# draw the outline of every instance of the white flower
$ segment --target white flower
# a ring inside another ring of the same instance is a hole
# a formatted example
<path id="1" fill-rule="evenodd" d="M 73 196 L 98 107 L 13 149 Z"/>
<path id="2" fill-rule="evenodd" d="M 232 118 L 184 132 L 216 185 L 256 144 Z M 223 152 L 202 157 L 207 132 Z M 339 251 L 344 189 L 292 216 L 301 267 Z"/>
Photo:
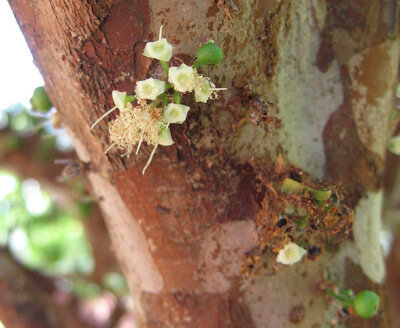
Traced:
<path id="1" fill-rule="evenodd" d="M 171 59 L 172 55 L 173 46 L 164 38 L 163 38 L 156 41 L 150 42 L 147 43 L 144 49 L 143 55 L 150 58 L 153 58 L 164 61 L 168 61 Z"/>
<path id="2" fill-rule="evenodd" d="M 161 133 L 159 134 L 159 138 L 158 143 L 163 146 L 169 146 L 175 143 L 174 142 L 172 139 L 170 130 L 168 127 L 165 127 L 161 128 Z"/>
<path id="3" fill-rule="evenodd" d="M 388 143 L 388 147 L 389 151 L 396 155 L 400 155 L 400 135 L 398 136 L 392 137 Z"/>
<path id="4" fill-rule="evenodd" d="M 112 93 L 112 97 L 115 105 L 120 111 L 124 110 L 125 106 L 125 102 L 126 92 L 122 92 L 115 90 L 113 90 Z"/>
<path id="5" fill-rule="evenodd" d="M 296 244 L 292 242 L 288 244 L 285 247 L 279 251 L 277 258 L 277 262 L 288 265 L 292 265 L 297 262 L 301 260 L 301 259 L 307 252 L 306 250 Z"/>
<path id="6" fill-rule="evenodd" d="M 199 75 L 196 78 L 194 91 L 195 89 L 195 101 L 197 102 L 201 102 L 206 103 L 207 101 L 211 96 L 214 91 L 215 86 L 209 79 Z"/>
<path id="7" fill-rule="evenodd" d="M 165 89 L 165 82 L 163 81 L 152 78 L 147 79 L 142 81 L 138 81 L 136 84 L 135 92 L 137 96 L 138 97 L 142 99 L 155 100 L 160 94 L 164 93 Z"/>
<path id="8" fill-rule="evenodd" d="M 173 84 L 175 90 L 183 93 L 192 91 L 194 87 L 195 81 L 195 73 L 193 68 L 188 66 L 184 64 L 182 64 L 178 67 L 170 67 L 169 70 L 169 82 Z"/>
<path id="9" fill-rule="evenodd" d="M 164 118 L 167 124 L 168 123 L 174 123 L 181 124 L 186 120 L 187 114 L 190 108 L 190 107 L 184 105 L 169 103 L 166 107 L 164 111 Z"/>

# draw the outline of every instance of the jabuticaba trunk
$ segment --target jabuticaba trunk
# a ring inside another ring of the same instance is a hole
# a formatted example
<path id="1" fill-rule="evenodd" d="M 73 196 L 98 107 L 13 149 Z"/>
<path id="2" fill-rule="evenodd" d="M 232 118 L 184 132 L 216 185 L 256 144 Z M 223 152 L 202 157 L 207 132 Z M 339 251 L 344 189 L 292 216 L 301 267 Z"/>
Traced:
<path id="1" fill-rule="evenodd" d="M 396 122 L 391 120 L 399 54 L 395 1 L 364 0 L 358 1 L 301 0 L 165 1 L 36 1 L 9 0 L 46 82 L 46 89 L 74 140 L 80 160 L 92 163 L 93 170 L 88 174 L 103 210 L 116 252 L 132 291 L 139 326 L 151 327 L 319 327 L 330 321 L 337 311 L 317 290 L 328 276 L 340 288 L 377 288 L 384 278 L 383 259 L 377 239 L 380 224 L 381 188 L 385 143 Z M 174 62 L 191 64 L 199 46 L 210 38 L 223 48 L 224 58 L 221 64 L 206 71 L 218 87 L 227 87 L 218 100 L 199 105 L 188 97 L 183 100 L 191 107 L 186 123 L 172 127 L 173 146 L 159 148 L 145 175 L 140 174 L 153 147 L 145 146 L 138 156 L 123 157 L 116 147 L 105 155 L 104 151 L 110 144 L 107 123 L 119 114 L 112 114 L 91 132 L 89 126 L 108 109 L 113 107 L 111 93 L 114 89 L 132 93 L 138 80 L 162 75 L 161 66 L 142 55 L 145 42 L 157 39 L 161 24 L 164 35 L 174 46 Z M 318 261 L 305 260 L 291 267 L 276 266 L 270 226 L 278 216 L 279 191 L 272 205 L 267 197 L 283 177 L 293 172 L 318 186 L 339 185 L 349 214 L 355 212 L 354 242 L 348 241 L 324 250 Z M 384 314 L 363 322 L 364 327 L 385 327 Z M 304 307 L 304 316 L 298 320 L 289 313 L 296 306 Z M 351 319 L 347 326 L 359 327 L 359 321 Z M 371 259 L 372 267 L 365 261 Z"/>

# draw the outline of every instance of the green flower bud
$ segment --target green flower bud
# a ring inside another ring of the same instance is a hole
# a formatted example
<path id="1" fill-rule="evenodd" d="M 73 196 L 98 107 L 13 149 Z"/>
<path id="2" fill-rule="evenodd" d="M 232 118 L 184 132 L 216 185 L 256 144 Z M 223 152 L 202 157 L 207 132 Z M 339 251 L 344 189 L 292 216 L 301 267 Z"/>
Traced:
<path id="1" fill-rule="evenodd" d="M 198 50 L 197 55 L 197 59 L 192 67 L 196 68 L 200 67 L 202 65 L 217 65 L 221 62 L 223 57 L 223 53 L 220 47 L 219 47 L 212 42 L 208 42 L 210 43 L 203 44 Z"/>
<path id="2" fill-rule="evenodd" d="M 353 305 L 354 309 L 358 316 L 362 317 L 363 318 L 369 318 L 375 315 L 379 309 L 380 301 L 380 299 L 378 295 L 372 291 L 368 290 L 364 290 L 356 295 Z"/>
<path id="3" fill-rule="evenodd" d="M 34 91 L 32 98 L 30 100 L 33 109 L 41 111 L 46 112 L 51 109 L 52 105 L 52 104 L 46 93 L 46 92 L 43 86 L 39 87 L 37 87 Z"/>

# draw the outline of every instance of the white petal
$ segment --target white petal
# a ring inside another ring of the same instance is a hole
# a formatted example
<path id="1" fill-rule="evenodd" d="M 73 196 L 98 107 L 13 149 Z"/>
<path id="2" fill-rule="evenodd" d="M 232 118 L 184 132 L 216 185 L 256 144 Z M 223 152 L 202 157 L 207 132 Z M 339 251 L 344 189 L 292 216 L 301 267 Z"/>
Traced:
<path id="1" fill-rule="evenodd" d="M 201 102 L 206 103 L 212 94 L 214 90 L 212 89 L 216 86 L 206 78 L 205 78 L 201 76 L 197 76 L 196 80 L 195 89 L 195 98 L 196 102 Z"/>
<path id="2" fill-rule="evenodd" d="M 153 58 L 164 61 L 168 61 L 171 60 L 173 47 L 168 42 L 164 37 L 160 40 L 147 43 L 144 49 L 143 55 L 147 57 Z"/>
<path id="3" fill-rule="evenodd" d="M 182 105 L 178 104 L 174 104 L 172 103 L 167 105 L 164 111 L 164 118 L 167 124 L 168 123 L 174 123 L 181 124 L 186 120 L 187 114 L 190 108 L 189 106 Z"/>
<path id="4" fill-rule="evenodd" d="M 292 242 L 288 244 L 285 247 L 279 251 L 277 258 L 277 262 L 287 265 L 292 265 L 297 262 L 301 260 L 301 259 L 307 252 L 306 250 L 296 244 Z"/>
<path id="5" fill-rule="evenodd" d="M 171 133 L 169 128 L 165 127 L 161 129 L 161 132 L 159 136 L 159 144 L 163 146 L 169 146 L 175 143 L 174 142 L 172 139 Z"/>
<path id="6" fill-rule="evenodd" d="M 165 82 L 163 81 L 152 78 L 147 79 L 142 81 L 138 81 L 136 84 L 135 92 L 138 97 L 142 99 L 144 99 L 155 100 L 160 94 L 164 93 L 165 89 Z"/>
<path id="7" fill-rule="evenodd" d="M 184 64 L 182 64 L 178 67 L 170 67 L 169 70 L 169 82 L 173 84 L 175 90 L 183 93 L 192 91 L 194 87 L 195 79 L 194 69 Z"/>
<path id="8" fill-rule="evenodd" d="M 112 91 L 112 96 L 114 103 L 118 108 L 119 110 L 123 110 L 125 106 L 125 102 L 126 92 L 122 92 L 115 90 Z"/>

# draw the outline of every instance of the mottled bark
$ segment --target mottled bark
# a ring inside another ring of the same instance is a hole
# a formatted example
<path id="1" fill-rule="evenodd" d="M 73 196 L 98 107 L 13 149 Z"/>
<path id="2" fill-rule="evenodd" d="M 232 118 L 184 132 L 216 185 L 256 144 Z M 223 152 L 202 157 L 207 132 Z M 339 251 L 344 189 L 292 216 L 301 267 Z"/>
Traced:
<path id="1" fill-rule="evenodd" d="M 369 210 L 369 202 L 357 203 L 363 195 L 369 195 L 379 214 L 380 192 L 385 142 L 394 123 L 389 120 L 394 94 L 399 49 L 395 17 L 386 9 L 394 1 L 335 1 L 313 0 L 285 1 L 235 1 L 238 11 L 226 1 L 125 1 L 33 1 L 9 0 L 46 82 L 46 89 L 74 139 L 80 160 L 93 163 L 89 176 L 106 217 L 115 249 L 131 288 L 140 325 L 151 327 L 290 327 L 289 314 L 293 306 L 305 305 L 305 319 L 295 327 L 310 327 L 316 324 L 325 325 L 332 312 L 322 296 L 315 295 L 315 286 L 322 272 L 329 271 L 339 286 L 353 286 L 357 277 L 346 273 L 346 249 L 336 253 L 325 252 L 320 262 L 302 263 L 274 274 L 272 257 L 266 258 L 267 266 L 245 286 L 238 272 L 245 254 L 256 247 L 257 233 L 254 227 L 255 216 L 262 210 L 257 177 L 268 179 L 256 163 L 272 164 L 280 153 L 286 162 L 291 163 L 317 178 L 331 178 L 345 186 L 359 222 Z M 140 173 L 151 150 L 146 146 L 140 155 L 122 159 L 119 151 L 113 150 L 106 156 L 103 152 L 109 143 L 106 119 L 91 133 L 89 125 L 112 105 L 111 92 L 114 88 L 132 93 L 136 81 L 145 77 L 162 75 L 161 67 L 141 55 L 145 42 L 156 38 L 160 25 L 164 25 L 164 35 L 176 46 L 174 55 L 190 64 L 198 45 L 211 38 L 224 49 L 225 59 L 219 67 L 209 69 L 208 73 L 217 84 L 229 88 L 218 101 L 206 105 L 192 104 L 187 123 L 171 128 L 175 145 L 159 149 L 145 176 Z M 258 96 L 274 104 L 268 115 L 281 121 L 280 125 L 269 124 L 256 126 L 248 119 L 254 109 L 245 101 L 232 101 L 247 83 L 253 97 Z M 359 255 L 361 264 L 369 279 L 380 283 L 383 274 L 379 247 L 361 247 L 365 242 L 362 237 L 347 246 Z M 381 275 L 374 276 L 363 260 L 371 255 Z M 385 326 L 381 315 L 369 322 L 363 321 L 365 327 Z M 371 286 L 366 277 L 362 286 Z"/>

